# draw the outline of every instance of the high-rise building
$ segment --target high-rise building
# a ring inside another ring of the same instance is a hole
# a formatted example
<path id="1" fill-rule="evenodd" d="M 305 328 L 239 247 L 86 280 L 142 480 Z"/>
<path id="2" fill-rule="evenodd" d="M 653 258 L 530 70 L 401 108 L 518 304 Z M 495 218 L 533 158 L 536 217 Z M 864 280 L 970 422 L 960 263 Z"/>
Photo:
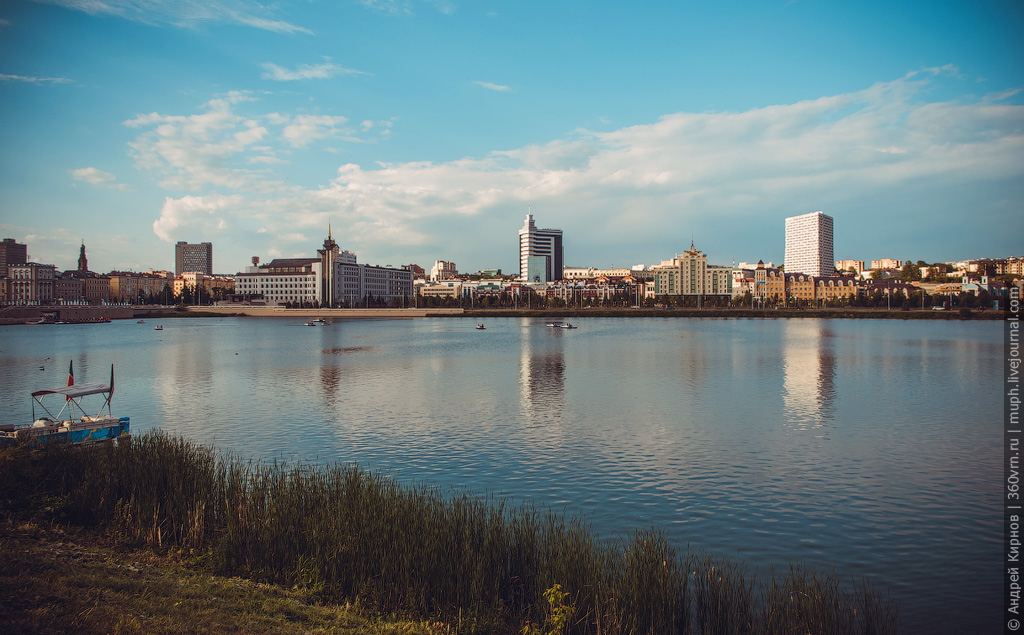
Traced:
<path id="1" fill-rule="evenodd" d="M 835 272 L 835 263 L 833 253 L 833 218 L 820 211 L 810 213 L 785 219 L 786 236 L 784 265 L 786 273 L 801 273 L 813 276 L 832 276 Z"/>
<path id="2" fill-rule="evenodd" d="M 213 248 L 212 243 L 206 242 L 198 244 L 190 244 L 180 240 L 175 246 L 175 277 L 179 276 L 186 272 L 198 272 L 213 276 Z"/>
<path id="3" fill-rule="evenodd" d="M 550 282 L 563 279 L 563 253 L 562 230 L 558 229 L 537 229 L 533 221 L 532 213 L 528 213 L 524 226 L 519 231 L 520 271 L 520 277 L 529 281 Z M 546 257 L 545 276 L 544 280 L 533 280 L 540 277 L 530 270 L 530 257 Z"/>
<path id="4" fill-rule="evenodd" d="M 14 239 L 6 238 L 0 244 L 0 275 L 6 275 L 6 267 L 10 265 L 23 264 L 27 263 L 27 244 L 17 243 Z"/>

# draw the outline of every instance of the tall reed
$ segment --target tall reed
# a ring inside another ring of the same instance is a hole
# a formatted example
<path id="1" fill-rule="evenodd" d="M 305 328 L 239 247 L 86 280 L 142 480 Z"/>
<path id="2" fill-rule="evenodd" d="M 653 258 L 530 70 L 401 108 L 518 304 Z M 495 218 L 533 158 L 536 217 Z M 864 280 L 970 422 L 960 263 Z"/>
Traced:
<path id="1" fill-rule="evenodd" d="M 454 623 L 462 632 L 536 632 L 554 623 L 564 632 L 583 634 L 742 633 L 897 633 L 897 609 L 885 596 L 866 583 L 845 588 L 834 576 L 794 566 L 782 573 L 772 571 L 760 581 L 740 563 L 706 554 L 678 551 L 660 529 L 641 529 L 615 542 L 602 541 L 581 518 L 487 496 L 445 492 L 423 484 L 405 484 L 354 466 L 336 465 L 323 468 L 246 460 L 157 431 L 101 448 L 52 447 L 31 455 L 46 491 L 64 498 L 74 519 L 117 529 L 126 537 L 158 546 L 177 546 L 208 554 L 221 572 L 307 588 L 326 601 L 355 601 L 385 612 L 402 611 Z M 0 468 L 16 474 L 10 460 Z"/>

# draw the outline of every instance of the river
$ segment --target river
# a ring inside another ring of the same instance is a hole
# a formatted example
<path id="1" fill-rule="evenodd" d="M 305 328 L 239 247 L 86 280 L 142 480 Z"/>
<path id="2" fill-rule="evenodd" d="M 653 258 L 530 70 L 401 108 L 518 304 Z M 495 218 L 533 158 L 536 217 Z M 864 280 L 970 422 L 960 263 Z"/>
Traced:
<path id="1" fill-rule="evenodd" d="M 539 319 L 485 319 L 486 330 L 475 330 L 476 319 L 351 320 L 310 328 L 297 318 L 193 318 L 162 321 L 163 331 L 130 321 L 91 325 L 0 326 L 0 423 L 24 423 L 31 418 L 31 390 L 64 385 L 69 360 L 74 360 L 76 381 L 107 381 L 115 364 L 114 414 L 131 416 L 133 433 L 159 428 L 245 456 L 321 463 L 352 462 L 410 481 L 526 500 L 585 516 L 603 538 L 613 539 L 639 525 L 662 526 L 679 545 L 733 557 L 762 572 L 797 562 L 833 570 L 844 580 L 865 578 L 886 588 L 900 606 L 902 628 L 909 633 L 995 632 L 1001 621 L 1002 323 L 996 322 L 794 319 L 578 319 L 574 330 L 552 329 Z"/>

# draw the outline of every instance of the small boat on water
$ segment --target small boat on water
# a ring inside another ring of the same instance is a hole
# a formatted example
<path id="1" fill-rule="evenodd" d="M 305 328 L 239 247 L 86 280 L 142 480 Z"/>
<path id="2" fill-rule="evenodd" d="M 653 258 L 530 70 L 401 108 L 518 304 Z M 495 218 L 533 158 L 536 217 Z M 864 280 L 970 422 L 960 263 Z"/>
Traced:
<path id="1" fill-rule="evenodd" d="M 31 394 L 33 401 L 33 423 L 25 425 L 0 425 L 0 445 L 12 445 L 23 442 L 34 443 L 48 443 L 53 442 L 83 444 L 117 439 L 130 433 L 130 417 L 114 417 L 111 411 L 111 400 L 114 389 L 113 365 L 109 385 L 100 383 L 86 383 L 75 385 L 73 381 L 73 367 L 69 368 L 68 386 L 36 391 Z M 99 409 L 88 410 L 82 405 L 83 398 L 101 394 Z M 37 405 L 43 412 L 37 417 Z M 48 398 L 52 395 L 59 395 L 55 398 Z M 59 403 L 63 405 L 57 410 Z"/>
<path id="2" fill-rule="evenodd" d="M 161 325 L 156 325 L 154 328 L 154 330 L 162 331 L 163 330 L 163 326 Z"/>
<path id="3" fill-rule="evenodd" d="M 484 324 L 477 324 L 475 328 L 478 330 L 485 330 L 485 328 Z"/>
<path id="4" fill-rule="evenodd" d="M 139 324 L 144 324 L 145 322 L 145 320 L 143 319 L 141 319 L 136 322 Z"/>
<path id="5" fill-rule="evenodd" d="M 549 322 L 544 326 L 552 328 L 573 329 L 578 328 L 570 323 L 565 323 L 558 321 L 554 322 Z"/>

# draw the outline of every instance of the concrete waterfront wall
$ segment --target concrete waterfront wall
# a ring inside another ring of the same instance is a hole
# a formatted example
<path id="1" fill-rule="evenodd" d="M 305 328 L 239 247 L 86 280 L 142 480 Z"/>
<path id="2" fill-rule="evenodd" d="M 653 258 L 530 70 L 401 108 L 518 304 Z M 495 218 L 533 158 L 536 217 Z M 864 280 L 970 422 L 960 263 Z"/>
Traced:
<path id="1" fill-rule="evenodd" d="M 220 305 L 213 306 L 188 307 L 189 312 L 208 314 L 213 313 L 252 317 L 285 317 L 303 319 L 313 319 L 317 318 L 332 319 L 404 318 L 462 315 L 465 311 L 460 308 L 417 308 L 395 309 L 303 309 L 299 308 L 289 309 L 281 307 L 259 307 L 240 305 Z"/>
<path id="2" fill-rule="evenodd" d="M 37 321 L 43 319 L 49 321 L 94 322 L 104 318 L 112 320 L 119 319 L 130 319 L 134 317 L 134 309 L 130 306 L 77 306 L 11 306 L 0 309 L 0 324 L 20 324 Z"/>

